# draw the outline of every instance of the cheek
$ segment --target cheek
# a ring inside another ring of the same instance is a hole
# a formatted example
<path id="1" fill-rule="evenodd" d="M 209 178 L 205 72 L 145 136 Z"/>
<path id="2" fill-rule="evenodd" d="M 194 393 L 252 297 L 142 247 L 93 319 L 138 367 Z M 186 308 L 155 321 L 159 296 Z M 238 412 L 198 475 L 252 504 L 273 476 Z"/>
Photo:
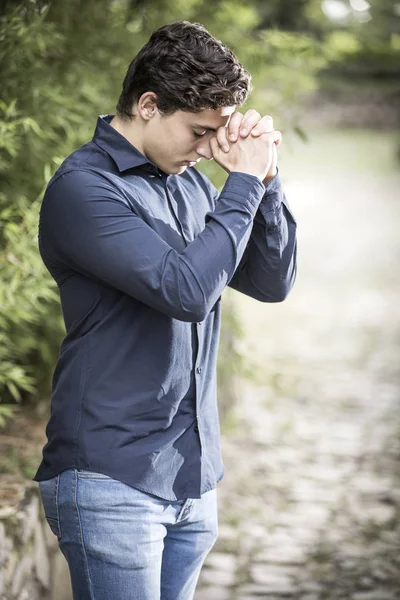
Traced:
<path id="1" fill-rule="evenodd" d="M 199 142 L 192 134 L 191 128 L 182 127 L 180 123 L 164 122 L 164 126 L 152 132 L 152 143 L 153 147 L 157 147 L 157 153 L 172 161 L 181 159 L 184 160 L 192 158 L 195 154 L 195 150 Z"/>
<path id="2" fill-rule="evenodd" d="M 193 152 L 197 145 L 198 141 L 195 137 L 190 134 L 184 133 L 174 132 L 168 139 L 169 147 L 174 150 L 178 154 L 184 157 Z"/>

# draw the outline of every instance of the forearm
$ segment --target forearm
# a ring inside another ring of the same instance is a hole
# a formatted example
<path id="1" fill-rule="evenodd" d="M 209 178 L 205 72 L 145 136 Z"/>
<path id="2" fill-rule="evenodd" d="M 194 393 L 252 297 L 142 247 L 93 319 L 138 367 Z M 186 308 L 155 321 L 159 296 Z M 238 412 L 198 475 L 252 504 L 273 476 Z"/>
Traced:
<path id="1" fill-rule="evenodd" d="M 101 187 L 94 185 L 93 176 L 84 171 L 75 171 L 73 176 L 68 175 L 51 187 L 46 194 L 41 213 L 40 248 L 43 256 L 60 266 L 61 277 L 65 277 L 65 271 L 71 270 L 109 285 L 172 317 L 186 321 L 202 321 L 212 308 L 239 265 L 251 233 L 253 220 L 265 190 L 263 184 L 256 178 L 248 175 L 236 174 L 229 177 L 219 198 L 214 211 L 207 213 L 205 229 L 181 251 L 172 247 L 127 206 L 112 186 L 101 180 Z"/>
<path id="2" fill-rule="evenodd" d="M 267 183 L 265 194 L 257 212 L 249 242 L 241 262 L 232 280 L 229 285 L 235 289 L 263 302 L 278 302 L 284 300 L 293 286 L 295 280 L 297 267 L 296 258 L 297 241 L 296 236 L 296 223 L 289 209 L 280 180 L 279 173 Z"/>

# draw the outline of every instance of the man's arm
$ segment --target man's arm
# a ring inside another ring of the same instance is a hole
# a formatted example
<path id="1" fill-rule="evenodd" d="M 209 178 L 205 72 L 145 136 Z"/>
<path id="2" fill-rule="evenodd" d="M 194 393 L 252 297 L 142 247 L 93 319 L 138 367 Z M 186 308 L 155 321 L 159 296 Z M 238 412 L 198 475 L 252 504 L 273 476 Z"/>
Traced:
<path id="1" fill-rule="evenodd" d="M 45 262 L 60 281 L 71 274 L 71 270 L 116 288 L 169 316 L 184 321 L 194 322 L 203 320 L 211 310 L 238 267 L 249 239 L 254 216 L 266 189 L 258 177 L 248 174 L 234 173 L 229 177 L 220 195 L 216 211 L 208 212 L 205 229 L 181 253 L 169 246 L 158 234 L 133 212 L 131 207 L 124 198 L 105 178 L 86 170 L 75 170 L 61 176 L 52 183 L 45 194 L 41 211 L 39 233 L 40 250 Z"/>
<path id="2" fill-rule="evenodd" d="M 288 206 L 278 173 L 266 186 L 266 191 L 255 217 L 253 228 L 248 244 L 241 261 L 229 285 L 233 288 L 262 302 L 279 302 L 285 299 L 293 286 L 296 276 L 297 265 L 296 256 L 297 245 L 296 234 L 296 222 Z"/>
<path id="3" fill-rule="evenodd" d="M 260 137 L 271 134 L 274 140 L 269 168 L 263 180 L 266 191 L 255 217 L 251 237 L 240 264 L 229 285 L 234 288 L 256 299 L 266 302 L 278 302 L 284 300 L 294 284 L 296 273 L 296 222 L 289 209 L 281 184 L 277 166 L 277 148 L 282 140 L 281 132 L 274 130 L 272 117 L 268 115 L 263 117 L 256 111 L 251 109 L 243 115 L 239 112 L 233 113 L 227 128 L 219 127 L 213 145 L 213 156 L 220 166 L 229 172 L 229 156 L 236 144 L 249 137 Z"/>

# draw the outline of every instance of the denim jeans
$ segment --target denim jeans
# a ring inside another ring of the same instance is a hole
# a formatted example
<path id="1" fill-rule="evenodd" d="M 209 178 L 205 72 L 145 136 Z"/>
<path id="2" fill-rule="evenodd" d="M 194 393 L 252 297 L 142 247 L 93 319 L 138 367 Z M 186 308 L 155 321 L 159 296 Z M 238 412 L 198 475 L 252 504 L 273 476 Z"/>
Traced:
<path id="1" fill-rule="evenodd" d="M 196 585 L 203 561 L 217 539 L 217 501 L 215 489 L 206 493 L 199 499 L 189 499 L 172 502 L 163 500 L 133 488 L 105 475 L 79 469 L 68 469 L 49 480 L 40 482 L 40 491 L 46 517 L 52 531 L 57 536 L 60 548 L 68 562 L 73 590 L 74 600 L 189 600 L 193 598 Z"/>

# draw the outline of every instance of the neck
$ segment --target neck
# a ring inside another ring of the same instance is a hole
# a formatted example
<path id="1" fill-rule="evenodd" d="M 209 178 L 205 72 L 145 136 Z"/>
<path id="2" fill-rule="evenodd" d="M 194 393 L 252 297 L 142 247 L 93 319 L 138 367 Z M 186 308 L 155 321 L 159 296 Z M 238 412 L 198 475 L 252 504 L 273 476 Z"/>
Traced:
<path id="1" fill-rule="evenodd" d="M 115 115 L 109 124 L 115 129 L 133 145 L 140 152 L 144 155 L 143 142 L 143 138 L 141 129 L 137 122 L 135 122 L 135 119 L 131 119 L 127 120 L 123 119 L 117 115 Z"/>

